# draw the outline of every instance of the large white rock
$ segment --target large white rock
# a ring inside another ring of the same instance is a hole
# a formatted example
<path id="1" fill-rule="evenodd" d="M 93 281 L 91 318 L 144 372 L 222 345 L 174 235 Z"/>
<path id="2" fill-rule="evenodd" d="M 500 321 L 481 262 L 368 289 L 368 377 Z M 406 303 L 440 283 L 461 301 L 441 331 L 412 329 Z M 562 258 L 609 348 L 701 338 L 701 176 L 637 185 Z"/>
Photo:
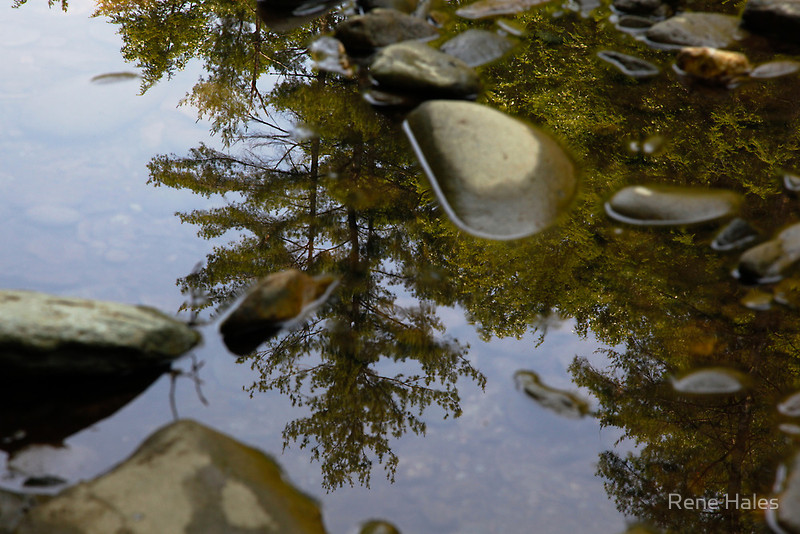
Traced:
<path id="1" fill-rule="evenodd" d="M 544 132 L 492 108 L 469 102 L 445 101 L 428 101 L 408 115 L 404 127 L 443 207 L 454 223 L 462 229 L 477 236 L 492 239 L 514 239 L 531 235 L 551 225 L 572 202 L 577 188 L 576 168 L 559 144 Z"/>
<path id="2" fill-rule="evenodd" d="M 28 291 L 7 290 L 0 292 L 0 368 L 58 374 L 96 374 L 131 371 L 165 363 L 185 353 L 200 341 L 200 335 L 183 323 L 152 308 L 117 303 L 56 296 Z"/>

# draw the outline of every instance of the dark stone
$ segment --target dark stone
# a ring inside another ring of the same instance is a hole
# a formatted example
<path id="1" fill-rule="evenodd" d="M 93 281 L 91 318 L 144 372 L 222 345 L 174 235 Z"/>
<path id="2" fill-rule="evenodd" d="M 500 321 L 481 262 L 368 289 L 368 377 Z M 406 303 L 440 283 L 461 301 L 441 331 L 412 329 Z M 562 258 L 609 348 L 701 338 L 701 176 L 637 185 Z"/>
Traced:
<path id="1" fill-rule="evenodd" d="M 371 11 L 365 15 L 351 17 L 337 26 L 334 36 L 343 43 L 348 53 L 352 55 L 368 55 L 378 48 L 405 41 L 432 39 L 438 36 L 438 31 L 434 26 L 423 20 L 394 10 L 378 8 Z"/>
<path id="2" fill-rule="evenodd" d="M 613 5 L 615 8 L 622 12 L 638 15 L 644 15 L 663 14 L 667 12 L 669 8 L 660 0 L 614 0 Z"/>
<path id="3" fill-rule="evenodd" d="M 781 39 L 800 45 L 800 0 L 749 0 L 742 15 L 742 26 L 755 33 L 769 37 Z"/>

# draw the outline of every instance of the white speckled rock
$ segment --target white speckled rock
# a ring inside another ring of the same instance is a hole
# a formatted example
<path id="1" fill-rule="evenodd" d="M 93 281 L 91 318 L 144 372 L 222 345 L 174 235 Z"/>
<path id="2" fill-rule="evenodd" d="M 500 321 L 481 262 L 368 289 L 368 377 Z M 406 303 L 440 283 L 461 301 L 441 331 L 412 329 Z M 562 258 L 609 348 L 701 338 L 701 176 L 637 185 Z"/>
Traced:
<path id="1" fill-rule="evenodd" d="M 132 371 L 165 363 L 185 353 L 200 341 L 200 335 L 184 324 L 152 308 L 115 303 L 49 295 L 35 292 L 0 290 L 0 364 L 1 368 L 52 374 L 96 374 Z"/>
<path id="2" fill-rule="evenodd" d="M 48 502 L 32 509 L 17 530 L 18 534 L 53 534 L 58 533 L 103 534 L 124 532 L 128 534 L 226 534 L 238 532 L 261 533 L 325 533 L 319 508 L 312 500 L 284 481 L 279 466 L 265 454 L 193 421 L 183 420 L 164 427 L 148 438 L 130 458 L 105 475 L 66 490 Z"/>

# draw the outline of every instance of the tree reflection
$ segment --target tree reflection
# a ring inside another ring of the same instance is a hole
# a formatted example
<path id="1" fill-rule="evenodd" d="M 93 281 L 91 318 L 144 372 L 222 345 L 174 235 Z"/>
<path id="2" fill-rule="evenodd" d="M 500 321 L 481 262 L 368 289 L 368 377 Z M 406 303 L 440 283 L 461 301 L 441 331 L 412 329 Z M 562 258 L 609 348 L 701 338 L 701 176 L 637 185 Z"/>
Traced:
<path id="1" fill-rule="evenodd" d="M 774 406 L 780 396 L 800 387 L 797 353 L 799 324 L 794 310 L 751 311 L 738 303 L 745 290 L 728 276 L 736 261 L 707 247 L 716 229 L 706 226 L 653 231 L 613 226 L 603 212 L 603 201 L 619 188 L 634 183 L 694 184 L 730 188 L 747 195 L 743 215 L 767 234 L 798 217 L 795 207 L 773 178 L 780 169 L 798 169 L 799 131 L 798 79 L 746 85 L 732 92 L 685 85 L 670 72 L 671 52 L 651 49 L 637 41 L 621 41 L 604 7 L 584 16 L 567 12 L 551 18 L 551 6 L 518 17 L 532 31 L 523 47 L 507 62 L 484 69 L 485 103 L 545 126 L 565 140 L 583 169 L 582 197 L 570 218 L 559 227 L 517 243 L 490 243 L 459 234 L 437 214 L 393 125 L 366 107 L 352 84 L 309 72 L 301 53 L 311 35 L 335 22 L 336 13 L 286 35 L 266 34 L 248 8 L 217 11 L 201 34 L 187 30 L 182 41 L 173 35 L 155 43 L 182 42 L 166 51 L 146 49 L 132 22 L 154 29 L 162 16 L 142 2 L 134 11 L 118 11 L 128 51 L 145 69 L 146 86 L 183 63 L 184 51 L 193 50 L 207 60 L 208 75 L 189 96 L 227 141 L 243 140 L 248 150 L 236 157 L 201 146 L 186 157 L 158 157 L 151 164 L 151 183 L 190 189 L 202 195 L 225 194 L 232 200 L 222 209 L 179 214 L 183 221 L 199 225 L 202 237 L 214 237 L 236 228 L 244 236 L 209 256 L 206 268 L 179 281 L 186 288 L 200 288 L 210 296 L 205 306 L 217 311 L 254 278 L 289 267 L 343 276 L 337 295 L 301 329 L 287 333 L 250 358 L 263 377 L 249 391 L 279 389 L 310 414 L 287 425 L 283 437 L 307 447 L 322 464 L 328 488 L 369 480 L 371 458 L 385 463 L 391 477 L 396 461 L 387 437 L 423 431 L 422 410 L 434 403 L 458 415 L 457 376 L 463 373 L 482 383 L 483 377 L 465 361 L 466 347 L 442 338 L 433 305 L 462 305 L 485 339 L 545 330 L 550 315 L 573 318 L 581 335 L 593 334 L 609 346 L 610 367 L 600 368 L 589 358 L 577 359 L 571 369 L 578 384 L 588 387 L 600 400 L 600 423 L 621 428 L 640 448 L 626 458 L 611 450 L 601 455 L 599 471 L 621 511 L 678 532 L 716 531 L 747 532 L 763 529 L 761 512 L 731 508 L 714 513 L 667 508 L 667 495 L 704 496 L 767 494 L 777 461 L 791 445 L 777 433 Z M 675 396 L 667 378 L 700 366 L 732 366 L 755 378 L 747 394 L 706 400 Z M 598 50 L 621 48 L 664 67 L 664 74 L 651 82 L 639 82 L 620 75 L 594 56 Z M 627 150 L 628 140 L 664 136 L 668 147 L 653 155 Z M 212 3 L 175 8 L 189 29 L 204 16 L 192 10 L 217 9 Z M 266 94 L 258 90 L 257 82 L 268 69 L 288 75 Z M 411 374 L 381 374 L 384 361 L 415 363 Z M 714 2 L 692 2 L 694 10 L 714 10 Z M 291 125 L 305 125 L 313 135 L 298 134 Z M 243 129 L 260 125 L 267 133 Z"/>
<path id="2" fill-rule="evenodd" d="M 277 388 L 298 405 L 306 406 L 311 415 L 287 424 L 283 434 L 287 443 L 294 441 L 311 448 L 312 457 L 320 461 L 328 490 L 346 483 L 369 483 L 373 458 L 384 465 L 392 479 L 397 460 L 388 443 L 408 431 L 424 433 L 423 409 L 436 403 L 447 415 L 460 415 L 456 380 L 463 374 L 483 384 L 485 378 L 465 360 L 466 347 L 441 335 L 444 329 L 431 302 L 418 296 L 415 304 L 399 304 L 396 287 L 404 286 L 410 297 L 415 296 L 415 278 L 425 267 L 416 251 L 424 245 L 416 234 L 423 194 L 402 141 L 384 134 L 382 143 L 366 143 L 392 127 L 369 108 L 351 86 L 322 78 L 306 83 L 295 80 L 277 86 L 270 97 L 274 109 L 290 124 L 300 124 L 315 133 L 292 134 L 288 128 L 275 127 L 268 133 L 248 134 L 248 154 L 233 157 L 201 145 L 186 157 L 161 156 L 150 163 L 152 184 L 190 189 L 202 195 L 223 194 L 232 198 L 226 207 L 179 214 L 182 220 L 199 226 L 202 237 L 214 237 L 232 229 L 243 231 L 243 237 L 209 256 L 205 267 L 179 281 L 185 289 L 203 290 L 209 297 L 194 307 L 220 309 L 255 278 L 290 267 L 312 272 L 338 273 L 342 278 L 333 298 L 302 328 L 288 332 L 247 358 L 262 377 L 248 389 L 253 393 Z M 384 374 L 385 361 L 398 362 L 403 372 Z"/>

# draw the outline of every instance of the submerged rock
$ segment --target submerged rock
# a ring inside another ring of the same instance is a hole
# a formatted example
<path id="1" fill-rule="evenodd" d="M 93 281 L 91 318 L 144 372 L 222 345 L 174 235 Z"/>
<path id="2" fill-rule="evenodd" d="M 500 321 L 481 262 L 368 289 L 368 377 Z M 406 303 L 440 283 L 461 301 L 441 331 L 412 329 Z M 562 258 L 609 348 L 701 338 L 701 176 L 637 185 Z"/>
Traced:
<path id="1" fill-rule="evenodd" d="M 777 409 L 780 414 L 790 417 L 800 417 L 800 391 L 790 395 L 783 400 L 777 405 Z"/>
<path id="2" fill-rule="evenodd" d="M 446 42 L 440 47 L 441 51 L 459 59 L 471 67 L 483 65 L 494 61 L 502 57 L 515 46 L 515 42 L 508 38 L 485 30 L 469 29 Z"/>
<path id="3" fill-rule="evenodd" d="M 661 70 L 655 65 L 639 58 L 614 51 L 604 50 L 597 53 L 598 57 L 614 66 L 622 73 L 635 78 L 645 78 L 657 75 Z"/>
<path id="4" fill-rule="evenodd" d="M 701 47 L 724 48 L 745 37 L 747 33 L 739 28 L 739 18 L 732 16 L 716 13 L 686 12 L 657 23 L 646 31 L 645 36 L 651 41 L 655 43 L 685 47 Z"/>
<path id="5" fill-rule="evenodd" d="M 656 23 L 652 20 L 644 17 L 633 15 L 620 16 L 617 22 L 617 28 L 622 31 L 633 34 L 642 33 L 651 27 Z"/>
<path id="6" fill-rule="evenodd" d="M 572 393 L 547 386 L 541 380 L 536 372 L 525 370 L 519 370 L 514 375 L 515 382 L 526 394 L 542 406 L 553 411 L 559 415 L 576 418 L 583 417 L 589 413 L 589 405 L 587 401 Z"/>
<path id="7" fill-rule="evenodd" d="M 744 282 L 761 283 L 767 283 L 776 281 L 783 277 L 786 271 L 800 259 L 800 222 L 783 230 L 773 239 L 745 251 L 740 258 L 736 273 Z"/>
<path id="8" fill-rule="evenodd" d="M 377 83 L 379 89 L 387 92 L 419 94 L 432 98 L 474 98 L 480 89 L 480 81 L 476 72 L 462 61 L 420 42 L 407 42 L 388 46 L 377 53 L 370 67 L 370 74 Z"/>
<path id="9" fill-rule="evenodd" d="M 325 532 L 317 504 L 285 481 L 278 465 L 263 453 L 193 421 L 181 420 L 160 429 L 146 440 L 130 458 L 103 476 L 67 489 L 49 501 L 33 508 L 21 521 L 18 532 L 28 534 L 51 534 L 55 532 L 125 532 L 129 534 L 180 533 L 228 534 L 234 532 L 287 532 L 305 534 Z"/>
<path id="10" fill-rule="evenodd" d="M 457 10 L 456 14 L 461 17 L 474 20 L 504 15 L 511 15 L 525 11 L 537 5 L 546 3 L 552 0 L 480 0 Z"/>
<path id="11" fill-rule="evenodd" d="M 795 193 L 800 192 L 800 177 L 789 173 L 783 174 L 783 184 L 786 190 L 790 192 Z"/>
<path id="12" fill-rule="evenodd" d="M 200 335 L 185 324 L 154 309 L 147 307 L 50 295 L 28 291 L 8 291 L 0 291 L 0 363 L 6 371 L 12 370 L 43 375 L 126 373 L 162 365 L 186 353 L 200 341 Z"/>
<path id="13" fill-rule="evenodd" d="M 300 319 L 329 296 L 335 285 L 335 279 L 328 275 L 312 277 L 294 269 L 268 275 L 255 285 L 237 308 L 222 322 L 220 329 L 225 343 L 229 350 L 238 355 L 248 354 L 264 341 L 275 335 L 292 321 Z"/>
<path id="14" fill-rule="evenodd" d="M 800 2 L 796 0 L 748 0 L 742 15 L 742 25 L 750 31 L 772 38 L 776 38 L 800 44 Z"/>
<path id="15" fill-rule="evenodd" d="M 438 31 L 435 27 L 424 20 L 395 10 L 378 8 L 371 11 L 364 15 L 350 17 L 338 25 L 335 31 L 335 37 L 343 43 L 348 53 L 355 55 L 366 55 L 372 53 L 375 49 L 393 44 L 411 40 L 429 40 L 438 36 Z"/>
<path id="16" fill-rule="evenodd" d="M 717 234 L 711 243 L 711 249 L 719 251 L 727 251 L 739 248 L 758 239 L 759 234 L 746 220 L 736 217 Z"/>
<path id="17" fill-rule="evenodd" d="M 751 64 L 745 55 L 740 53 L 706 47 L 686 47 L 681 49 L 676 58 L 676 67 L 686 75 L 709 84 L 727 85 L 740 80 L 748 76 L 752 68 Z"/>
<path id="18" fill-rule="evenodd" d="M 797 73 L 800 69 L 800 62 L 788 60 L 778 60 L 761 64 L 752 69 L 750 73 L 750 78 L 763 79 L 768 79 L 786 76 Z"/>
<path id="19" fill-rule="evenodd" d="M 536 233 L 551 225 L 570 205 L 577 189 L 576 170 L 571 160 L 560 146 L 544 132 L 491 108 L 468 102 L 431 101 L 422 105 L 410 114 L 404 123 L 404 128 L 440 202 L 453 222 L 463 230 L 477 236 L 492 239 L 516 239 Z"/>
<path id="20" fill-rule="evenodd" d="M 709 368 L 693 371 L 679 379 L 674 379 L 672 382 L 673 389 L 679 393 L 697 395 L 710 395 L 731 394 L 740 392 L 747 388 L 748 378 L 742 373 L 733 369 L 717 367 L 718 368 Z"/>
<path id="21" fill-rule="evenodd" d="M 718 219 L 736 212 L 741 201 L 740 195 L 727 190 L 658 185 L 643 186 L 643 185 L 627 187 L 615 193 L 605 206 L 607 214 L 615 220 L 629 224 L 644 225 L 677 225 L 701 223 Z"/>

